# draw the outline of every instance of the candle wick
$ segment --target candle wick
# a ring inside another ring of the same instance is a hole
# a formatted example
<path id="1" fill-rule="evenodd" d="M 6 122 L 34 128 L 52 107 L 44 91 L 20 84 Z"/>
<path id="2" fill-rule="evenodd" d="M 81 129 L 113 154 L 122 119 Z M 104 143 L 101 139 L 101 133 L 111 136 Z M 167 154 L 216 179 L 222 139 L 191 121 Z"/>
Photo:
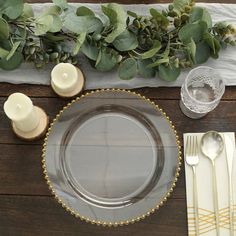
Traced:
<path id="1" fill-rule="evenodd" d="M 68 74 L 67 73 L 63 73 L 62 75 L 63 79 L 67 79 L 68 78 Z"/>
<path id="2" fill-rule="evenodd" d="M 22 109 L 22 107 L 19 103 L 18 105 L 17 103 L 16 108 L 18 111 Z"/>

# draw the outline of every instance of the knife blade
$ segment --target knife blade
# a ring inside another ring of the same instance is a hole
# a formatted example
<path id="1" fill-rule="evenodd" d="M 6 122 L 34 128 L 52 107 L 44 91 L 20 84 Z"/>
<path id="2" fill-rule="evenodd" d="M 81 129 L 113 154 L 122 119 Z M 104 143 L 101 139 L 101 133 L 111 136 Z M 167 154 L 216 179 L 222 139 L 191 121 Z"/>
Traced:
<path id="1" fill-rule="evenodd" d="M 233 159 L 234 155 L 234 146 L 232 141 L 228 135 L 226 134 L 224 134 L 225 143 L 226 155 L 227 161 L 228 173 L 232 178 Z"/>
<path id="2" fill-rule="evenodd" d="M 232 178 L 233 164 L 233 160 L 235 152 L 235 146 L 234 146 L 232 141 L 229 136 L 230 135 L 224 134 L 225 147 L 227 163 L 228 178 L 229 192 L 229 213 L 230 231 L 230 236 L 234 236 L 233 216 L 233 201 L 232 184 Z"/>

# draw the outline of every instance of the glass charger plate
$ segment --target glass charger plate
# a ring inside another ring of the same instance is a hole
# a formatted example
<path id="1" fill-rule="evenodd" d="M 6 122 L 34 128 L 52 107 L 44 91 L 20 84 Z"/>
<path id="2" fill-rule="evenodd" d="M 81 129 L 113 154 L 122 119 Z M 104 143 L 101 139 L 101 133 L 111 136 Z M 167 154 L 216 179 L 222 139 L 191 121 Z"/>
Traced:
<path id="1" fill-rule="evenodd" d="M 164 203 L 172 191 L 178 176 L 180 161 L 180 150 L 178 138 L 170 120 L 160 108 L 148 99 L 131 91 L 111 89 L 113 90 L 100 90 L 83 95 L 70 103 L 57 115 L 50 127 L 45 142 L 43 152 L 43 166 L 45 175 L 50 188 L 58 201 L 69 211 L 74 215 L 89 222 L 106 225 L 121 225 L 136 221 L 148 215 Z"/>

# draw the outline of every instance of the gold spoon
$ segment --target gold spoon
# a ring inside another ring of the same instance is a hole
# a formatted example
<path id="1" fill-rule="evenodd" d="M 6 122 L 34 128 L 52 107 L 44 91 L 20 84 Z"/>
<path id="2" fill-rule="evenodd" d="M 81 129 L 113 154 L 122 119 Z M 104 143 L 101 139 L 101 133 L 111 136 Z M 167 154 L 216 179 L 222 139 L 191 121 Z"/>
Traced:
<path id="1" fill-rule="evenodd" d="M 218 197 L 217 186 L 217 182 L 215 164 L 215 160 L 222 152 L 224 148 L 224 141 L 222 137 L 218 132 L 214 131 L 209 131 L 202 136 L 200 144 L 202 153 L 211 161 L 212 167 L 212 171 L 213 191 L 214 208 L 215 214 L 216 230 L 217 236 L 221 235 L 220 234 L 219 215 Z"/>

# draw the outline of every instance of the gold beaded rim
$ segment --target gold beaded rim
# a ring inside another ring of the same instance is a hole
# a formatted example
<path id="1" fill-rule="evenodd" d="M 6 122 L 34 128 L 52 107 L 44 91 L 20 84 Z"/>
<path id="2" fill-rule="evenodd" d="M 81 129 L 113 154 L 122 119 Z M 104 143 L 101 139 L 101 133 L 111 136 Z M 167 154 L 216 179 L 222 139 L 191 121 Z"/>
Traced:
<path id="1" fill-rule="evenodd" d="M 94 90 L 86 93 L 79 96 L 62 108 L 56 116 L 51 123 L 46 134 L 44 141 L 42 152 L 42 166 L 45 179 L 48 186 L 51 192 L 58 203 L 62 205 L 63 208 L 72 215 L 88 223 L 99 225 L 113 227 L 126 225 L 137 222 L 145 218 L 156 211 L 165 203 L 172 193 L 178 179 L 180 170 L 181 162 L 182 159 L 181 156 L 182 155 L 180 142 L 179 137 L 175 128 L 170 119 L 164 111 L 154 102 L 138 93 L 129 90 L 121 89 L 100 89 L 98 90 Z M 132 219 L 126 221 L 114 222 L 98 221 L 92 220 L 81 215 L 73 210 L 64 203 L 58 196 L 52 186 L 48 176 L 45 163 L 47 140 L 53 126 L 64 111 L 68 108 L 74 103 L 82 98 L 89 96 L 95 93 L 107 92 L 105 91 L 122 92 L 131 94 L 137 96 L 142 99 L 143 99 L 148 103 L 154 106 L 154 108 L 160 112 L 165 117 L 174 133 L 175 134 L 176 142 L 178 149 L 178 164 L 176 170 L 174 179 L 171 187 L 164 198 L 153 208 L 148 211 L 144 214 Z"/>

